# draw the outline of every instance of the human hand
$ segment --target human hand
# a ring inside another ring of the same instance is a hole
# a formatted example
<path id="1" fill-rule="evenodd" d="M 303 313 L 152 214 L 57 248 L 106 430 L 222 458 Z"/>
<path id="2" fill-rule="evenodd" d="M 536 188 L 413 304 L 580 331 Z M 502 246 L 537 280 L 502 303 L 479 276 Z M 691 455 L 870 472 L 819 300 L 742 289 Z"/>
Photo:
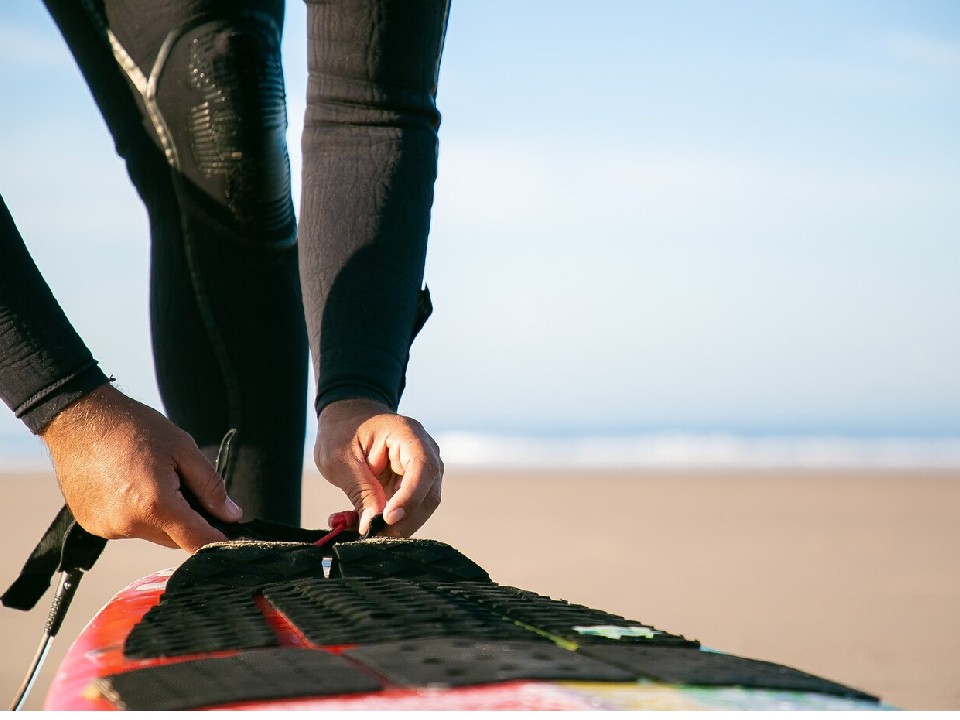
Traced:
<path id="1" fill-rule="evenodd" d="M 89 532 L 108 539 L 137 537 L 168 547 L 179 547 L 191 553 L 208 543 L 227 539 L 189 506 L 180 489 L 184 485 L 213 516 L 228 522 L 239 521 L 242 512 L 227 495 L 223 481 L 189 435 L 154 410 L 128 397 L 109 385 L 103 385 L 60 412 L 39 434 L 50 450 L 62 494 L 79 524 Z"/>
<path id="2" fill-rule="evenodd" d="M 321 411 L 314 455 L 317 466 L 327 480 L 345 492 L 360 517 L 359 530 L 362 534 L 367 532 L 371 518 L 381 511 L 388 526 L 383 534 L 407 538 L 424 524 L 440 503 L 443 465 L 437 444 L 417 421 L 394 413 L 386 406 L 378 402 L 364 399 L 335 401 Z"/>

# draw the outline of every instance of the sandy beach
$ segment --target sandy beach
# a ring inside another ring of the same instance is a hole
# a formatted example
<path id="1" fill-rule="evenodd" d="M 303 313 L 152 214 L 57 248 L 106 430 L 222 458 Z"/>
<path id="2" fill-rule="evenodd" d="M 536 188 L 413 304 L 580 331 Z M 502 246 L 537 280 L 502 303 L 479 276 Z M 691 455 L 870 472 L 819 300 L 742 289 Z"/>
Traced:
<path id="1" fill-rule="evenodd" d="M 697 639 L 708 647 L 787 664 L 870 692 L 903 709 L 960 709 L 960 471 L 689 471 L 519 472 L 452 469 L 445 476 L 443 506 L 420 534 L 452 544 L 487 569 L 494 580 L 603 609 Z M 92 614 L 125 584 L 159 568 L 179 564 L 184 555 L 136 541 L 111 542 L 99 563 L 87 576 L 26 707 L 40 709 L 52 675 L 68 646 Z M 51 474 L 0 475 L 0 490 L 7 501 L 0 510 L 0 582 L 6 588 L 62 502 Z M 13 696 L 40 638 L 50 595 L 30 614 L 1 609 L 0 703 L 5 706 Z M 324 528 L 328 512 L 346 508 L 342 497 L 314 474 L 306 478 L 304 525 Z"/>

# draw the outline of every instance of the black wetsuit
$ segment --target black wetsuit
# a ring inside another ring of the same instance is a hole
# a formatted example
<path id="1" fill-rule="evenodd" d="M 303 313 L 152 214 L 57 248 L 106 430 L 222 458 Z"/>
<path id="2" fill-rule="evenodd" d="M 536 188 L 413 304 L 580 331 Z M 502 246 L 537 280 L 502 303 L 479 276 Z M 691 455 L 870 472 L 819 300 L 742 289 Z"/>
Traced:
<path id="1" fill-rule="evenodd" d="M 332 401 L 354 397 L 373 398 L 396 409 L 403 387 L 410 345 L 429 312 L 429 298 L 421 289 L 437 158 L 436 82 L 447 16 L 447 0 L 308 0 L 308 100 L 302 144 L 304 165 L 299 240 L 290 192 L 284 89 L 279 54 L 283 0 L 44 0 L 79 65 L 149 213 L 151 232 L 151 326 L 158 384 L 168 416 L 209 452 L 231 426 L 239 430 L 229 478 L 230 491 L 249 515 L 291 523 L 299 522 L 308 343 L 317 379 L 316 413 Z M 35 433 L 72 401 L 107 380 L 57 304 L 29 256 L 5 206 L 0 211 L 0 396 Z"/>

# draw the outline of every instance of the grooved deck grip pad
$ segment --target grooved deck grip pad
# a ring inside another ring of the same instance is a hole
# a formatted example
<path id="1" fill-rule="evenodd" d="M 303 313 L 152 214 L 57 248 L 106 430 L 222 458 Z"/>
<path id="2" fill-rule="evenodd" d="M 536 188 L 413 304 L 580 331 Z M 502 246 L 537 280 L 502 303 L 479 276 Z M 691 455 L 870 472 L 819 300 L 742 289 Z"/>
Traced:
<path id="1" fill-rule="evenodd" d="M 478 605 L 511 620 L 539 630 L 552 636 L 582 645 L 639 645 L 650 646 L 699 647 L 699 642 L 676 635 L 609 613 L 584 606 L 550 598 L 517 588 L 489 583 L 424 583 L 424 586 L 460 598 L 465 602 Z M 639 627 L 650 632 L 637 635 L 625 633 L 617 637 L 590 634 L 589 629 L 604 627 L 628 630 Z"/>
<path id="2" fill-rule="evenodd" d="M 322 651 L 284 648 L 280 649 L 253 651 L 230 657 L 195 660 L 135 670 L 106 677 L 97 682 L 97 689 L 120 709 L 139 711 L 179 710 L 206 707 L 246 701 L 332 695 L 378 691 L 382 686 L 380 681 L 344 659 Z"/>
<path id="3" fill-rule="evenodd" d="M 341 576 L 325 581 L 322 562 L 328 548 L 286 543 L 238 542 L 207 546 L 184 563 L 168 581 L 164 595 L 127 637 L 123 653 L 130 658 L 168 657 L 213 651 L 277 646 L 277 637 L 253 600 L 258 590 L 315 645 L 363 644 L 441 637 L 454 637 L 502 641 L 566 640 L 579 644 L 635 644 L 697 647 L 696 642 L 632 622 L 619 616 L 491 582 L 483 569 L 446 544 L 425 540 L 377 539 L 336 545 L 334 567 Z M 378 573 L 396 573 L 404 577 L 379 577 Z"/>
<path id="4" fill-rule="evenodd" d="M 339 577 L 349 578 L 364 577 L 384 578 L 388 577 L 419 581 L 451 582 L 472 581 L 490 581 L 489 575 L 478 565 L 450 546 L 437 541 L 422 539 L 414 540 L 398 538 L 374 538 L 359 542 L 337 543 L 333 549 L 334 558 L 330 574 L 331 579 Z"/>
<path id="5" fill-rule="evenodd" d="M 433 592 L 409 580 L 385 578 L 343 578 L 327 580 L 302 580 L 291 583 L 268 586 L 264 591 L 265 598 L 298 628 L 312 644 L 319 645 L 360 644 L 445 636 L 478 638 L 494 640 L 537 640 L 538 636 L 495 613 L 447 593 Z"/>
<path id="6" fill-rule="evenodd" d="M 424 640 L 404 641 L 362 646 L 345 651 L 344 655 L 372 669 L 397 684 L 418 687 L 448 687 L 520 680 L 561 680 L 631 682 L 636 678 L 631 672 L 545 642 L 500 642 L 450 638 L 437 638 Z"/>
<path id="7" fill-rule="evenodd" d="M 877 701 L 875 697 L 849 687 L 782 665 L 730 655 L 685 648 L 592 645 L 579 648 L 578 652 L 630 671 L 640 676 L 663 682 L 693 685 L 737 685 L 750 688 L 813 692 L 850 698 Z"/>
<path id="8" fill-rule="evenodd" d="M 331 555 L 327 548 L 295 543 L 239 541 L 205 546 L 181 565 L 168 581 L 164 597 L 184 592 L 192 591 L 198 587 L 211 585 L 257 589 L 271 583 L 288 581 L 303 577 L 323 577 L 322 560 Z"/>
<path id="9" fill-rule="evenodd" d="M 214 590 L 188 595 L 163 596 L 160 603 L 149 610 L 128 635 L 124 643 L 124 655 L 129 658 L 170 657 L 189 654 L 244 648 L 270 647 L 278 644 L 276 635 L 254 602 L 253 591 L 248 589 L 230 590 L 219 587 Z"/>
<path id="10" fill-rule="evenodd" d="M 124 656 L 131 658 L 171 657 L 202 652 L 277 646 L 277 638 L 253 600 L 256 592 L 271 584 L 298 578 L 323 578 L 324 547 L 288 543 L 239 541 L 206 546 L 185 561 L 169 579 L 160 600 L 131 631 L 124 643 Z"/>

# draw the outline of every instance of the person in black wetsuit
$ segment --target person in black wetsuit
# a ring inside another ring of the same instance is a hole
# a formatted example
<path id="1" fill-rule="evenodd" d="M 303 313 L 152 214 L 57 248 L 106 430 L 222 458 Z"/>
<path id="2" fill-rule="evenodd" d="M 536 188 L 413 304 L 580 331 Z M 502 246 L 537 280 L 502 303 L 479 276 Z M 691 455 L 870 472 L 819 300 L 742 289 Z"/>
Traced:
<path id="1" fill-rule="evenodd" d="M 115 390 L 66 319 L 29 255 L 5 204 L 0 206 L 0 396 L 49 447 L 64 496 L 81 526 L 103 537 L 139 537 L 190 550 L 223 537 L 189 508 L 178 490 L 184 483 L 216 517 L 233 521 L 243 515 L 299 525 L 308 345 L 317 379 L 315 460 L 326 479 L 343 489 L 361 516 L 361 533 L 381 510 L 392 534 L 410 535 L 439 505 L 443 466 L 436 444 L 418 422 L 396 414 L 412 341 L 430 313 L 429 294 L 421 288 L 437 160 L 436 86 L 448 9 L 447 0 L 308 0 L 309 80 L 304 132 L 302 202 L 299 235 L 292 205 L 287 151 L 285 97 L 279 54 L 283 0 L 44 0 L 77 61 L 148 211 L 151 230 L 151 322 L 157 380 L 169 420 Z M 225 486 L 209 463 L 229 428 L 239 430 Z"/>

